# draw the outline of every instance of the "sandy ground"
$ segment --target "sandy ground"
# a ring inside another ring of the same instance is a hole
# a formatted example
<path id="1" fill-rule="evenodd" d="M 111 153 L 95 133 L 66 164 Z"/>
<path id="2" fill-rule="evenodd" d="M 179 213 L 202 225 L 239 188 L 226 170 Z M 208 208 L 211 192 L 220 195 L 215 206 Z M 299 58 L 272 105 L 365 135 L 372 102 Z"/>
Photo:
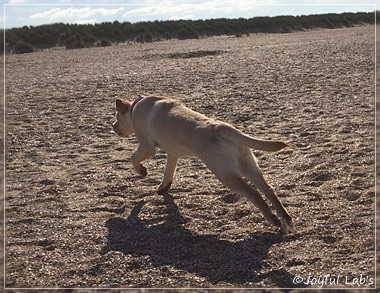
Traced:
<path id="1" fill-rule="evenodd" d="M 375 150 L 374 26 L 285 34 L 264 34 L 241 37 L 224 37 L 145 44 L 124 44 L 111 47 L 64 51 L 50 51 L 6 57 L 7 144 L 6 165 L 6 287 L 94 287 L 111 288 L 148 287 L 201 287 L 268 288 L 327 287 L 366 288 L 374 287 L 375 275 L 374 209 L 375 201 Z M 164 168 L 165 154 L 160 152 L 145 164 L 149 173 L 144 180 L 135 174 L 129 160 L 137 145 L 135 138 L 121 139 L 111 132 L 115 97 L 133 98 L 140 93 L 156 93 L 177 97 L 192 109 L 230 123 L 252 136 L 284 140 L 293 146 L 275 154 L 254 151 L 266 177 L 294 219 L 296 233 L 284 237 L 264 221 L 259 211 L 250 203 L 227 190 L 197 158 L 182 158 L 170 194 L 162 197 L 155 192 Z"/>

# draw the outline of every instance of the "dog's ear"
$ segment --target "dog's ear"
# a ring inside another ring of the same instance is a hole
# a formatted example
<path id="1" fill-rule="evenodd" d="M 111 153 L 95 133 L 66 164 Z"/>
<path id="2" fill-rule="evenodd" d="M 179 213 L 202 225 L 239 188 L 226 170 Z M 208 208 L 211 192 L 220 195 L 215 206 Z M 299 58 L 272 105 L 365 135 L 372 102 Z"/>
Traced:
<path id="1" fill-rule="evenodd" d="M 125 113 L 129 110 L 130 104 L 127 102 L 120 99 L 116 99 L 116 108 L 118 112 Z"/>

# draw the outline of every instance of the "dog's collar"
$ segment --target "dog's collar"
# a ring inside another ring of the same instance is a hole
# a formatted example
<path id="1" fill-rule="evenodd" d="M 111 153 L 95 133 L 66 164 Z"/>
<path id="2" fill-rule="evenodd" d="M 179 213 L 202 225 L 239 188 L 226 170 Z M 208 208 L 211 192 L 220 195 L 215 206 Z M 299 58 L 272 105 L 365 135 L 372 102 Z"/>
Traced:
<path id="1" fill-rule="evenodd" d="M 133 113 L 133 111 L 134 109 L 138 102 L 139 102 L 145 98 L 145 96 L 139 95 L 138 94 L 138 98 L 137 96 L 132 103 L 131 108 L 131 117 Z"/>

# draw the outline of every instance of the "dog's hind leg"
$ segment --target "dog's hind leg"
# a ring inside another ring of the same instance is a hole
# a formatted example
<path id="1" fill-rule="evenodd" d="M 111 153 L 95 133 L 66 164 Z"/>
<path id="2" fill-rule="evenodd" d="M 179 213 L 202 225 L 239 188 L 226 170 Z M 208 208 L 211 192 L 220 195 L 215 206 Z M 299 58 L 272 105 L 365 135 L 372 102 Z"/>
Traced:
<path id="1" fill-rule="evenodd" d="M 288 234 L 293 231 L 293 224 L 291 216 L 289 214 L 281 203 L 278 198 L 275 194 L 271 186 L 269 186 L 262 176 L 255 182 L 255 184 L 258 189 L 262 191 L 272 204 L 281 220 L 281 232 L 284 234 Z"/>
<path id="2" fill-rule="evenodd" d="M 276 215 L 274 215 L 267 204 L 263 199 L 257 190 L 256 190 L 246 183 L 243 178 L 234 174 L 230 174 L 229 176 L 222 179 L 221 180 L 226 186 L 236 193 L 244 196 L 250 201 L 258 208 L 259 208 L 263 215 L 266 220 L 273 225 L 280 227 L 281 224 L 279 220 Z"/>
<path id="3" fill-rule="evenodd" d="M 221 149 L 211 152 L 207 152 L 200 158 L 222 183 L 232 191 L 247 198 L 250 201 L 261 211 L 265 219 L 270 223 L 276 226 L 280 227 L 281 223 L 277 216 L 273 214 L 269 206 L 264 200 L 257 190 L 256 190 L 246 182 L 244 180 L 242 176 L 240 164 L 238 159 L 239 155 L 238 149 L 230 145 L 226 145 L 225 149 Z"/>
<path id="4" fill-rule="evenodd" d="M 260 169 L 257 163 L 250 150 L 247 150 L 247 152 L 241 160 L 243 175 L 253 184 L 261 191 L 263 192 L 268 199 L 272 204 L 277 213 L 281 220 L 281 232 L 284 234 L 288 234 L 292 229 L 292 221 L 291 217 L 288 213 L 275 194 L 271 186 L 266 182 Z"/>
<path id="5" fill-rule="evenodd" d="M 234 192 L 245 197 L 255 205 L 262 213 L 264 217 L 267 221 L 273 225 L 280 227 L 281 223 L 277 216 L 273 214 L 270 208 L 261 196 L 258 191 L 245 182 L 241 175 L 239 171 L 234 168 L 226 169 L 235 164 L 226 164 L 224 167 L 226 168 L 214 168 L 206 163 L 210 169 L 223 184 Z M 219 162 L 223 161 L 223 158 L 219 158 L 220 160 Z"/>
<path id="6" fill-rule="evenodd" d="M 176 165 L 179 158 L 173 155 L 167 154 L 167 160 L 165 168 L 164 177 L 162 182 L 159 186 L 158 189 L 158 193 L 160 194 L 164 194 L 168 192 L 172 183 L 174 175 L 176 169 Z"/>

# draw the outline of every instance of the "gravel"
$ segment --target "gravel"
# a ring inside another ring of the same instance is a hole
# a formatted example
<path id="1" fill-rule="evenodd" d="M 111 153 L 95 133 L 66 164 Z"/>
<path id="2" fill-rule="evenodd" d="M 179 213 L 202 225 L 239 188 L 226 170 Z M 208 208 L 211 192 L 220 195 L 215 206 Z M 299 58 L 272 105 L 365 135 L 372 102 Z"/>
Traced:
<path id="1" fill-rule="evenodd" d="M 289 34 L 254 34 L 242 37 L 215 37 L 198 40 L 171 41 L 74 50 L 54 50 L 6 56 L 6 204 L 5 208 L 6 252 L 5 286 L 11 288 L 293 288 L 294 292 L 306 287 L 373 288 L 375 279 L 375 251 L 374 235 L 375 177 L 374 26 L 364 26 L 342 29 L 309 31 Z M 161 152 L 147 162 L 148 176 L 142 180 L 134 171 L 129 160 L 137 145 L 135 138 L 121 139 L 111 132 L 116 96 L 131 99 L 142 93 L 174 96 L 196 111 L 230 123 L 251 136 L 287 141 L 292 147 L 274 154 L 255 152 L 265 176 L 293 218 L 296 232 L 284 237 L 264 220 L 256 208 L 224 187 L 197 158 L 181 158 L 170 194 L 159 196 L 156 191 L 163 174 L 165 154 Z"/>

